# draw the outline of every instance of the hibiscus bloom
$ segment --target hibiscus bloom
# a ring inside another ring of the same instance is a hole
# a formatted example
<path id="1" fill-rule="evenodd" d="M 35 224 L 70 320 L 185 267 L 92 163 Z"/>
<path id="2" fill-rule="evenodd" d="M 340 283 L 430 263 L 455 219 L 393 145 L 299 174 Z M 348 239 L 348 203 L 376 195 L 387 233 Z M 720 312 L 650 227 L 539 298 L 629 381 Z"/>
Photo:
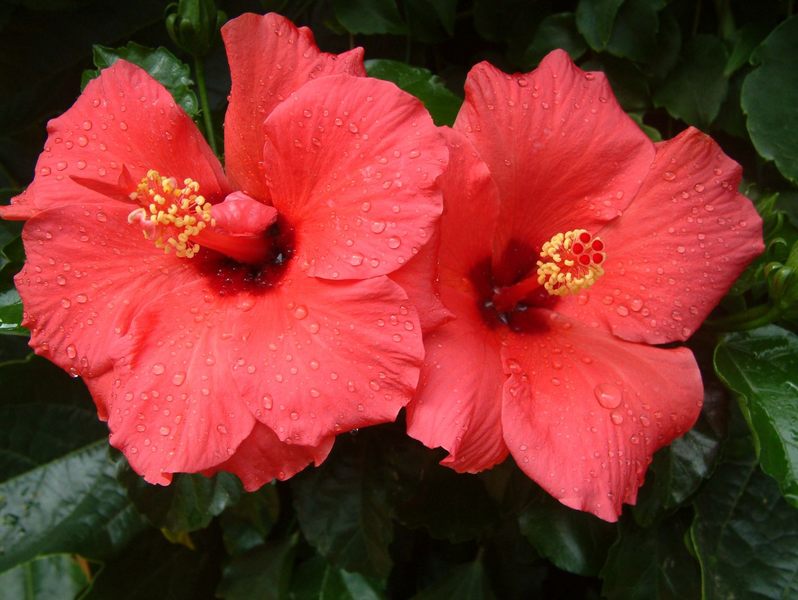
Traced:
<path id="1" fill-rule="evenodd" d="M 430 447 L 442 446 L 450 453 L 443 463 L 460 472 L 477 472 L 501 462 L 510 452 L 521 469 L 565 505 L 616 521 L 623 503 L 633 503 L 654 452 L 691 428 L 702 406 L 702 381 L 690 350 L 654 346 L 688 339 L 750 260 L 762 250 L 761 221 L 749 200 L 737 193 L 741 169 L 707 136 L 692 128 L 671 140 L 654 145 L 618 106 L 603 74 L 580 71 L 563 51 L 554 51 L 530 74 L 506 75 L 485 62 L 475 66 L 467 77 L 465 102 L 448 137 L 451 163 L 443 182 L 445 204 L 439 249 L 440 289 L 443 302 L 455 317 L 425 339 L 428 349 L 416 399 L 408 406 L 408 432 Z"/>
<path id="2" fill-rule="evenodd" d="M 193 123 L 164 88 L 139 68 L 120 60 L 88 85 L 71 109 L 48 125 L 49 135 L 31 186 L 0 212 L 5 219 L 27 219 L 23 236 L 28 262 L 16 278 L 34 350 L 85 381 L 111 432 L 111 443 L 125 453 L 133 468 L 151 482 L 167 484 L 175 472 L 234 471 L 251 490 L 276 477 L 284 478 L 327 456 L 336 433 L 393 419 L 414 391 L 423 355 L 418 316 L 402 288 L 386 276 L 410 260 L 432 233 L 443 204 L 436 180 L 449 155 L 444 142 L 421 103 L 389 83 L 364 77 L 361 48 L 336 56 L 318 51 L 310 31 L 275 15 L 244 15 L 222 28 L 232 72 L 232 90 L 225 125 L 226 173 Z"/>

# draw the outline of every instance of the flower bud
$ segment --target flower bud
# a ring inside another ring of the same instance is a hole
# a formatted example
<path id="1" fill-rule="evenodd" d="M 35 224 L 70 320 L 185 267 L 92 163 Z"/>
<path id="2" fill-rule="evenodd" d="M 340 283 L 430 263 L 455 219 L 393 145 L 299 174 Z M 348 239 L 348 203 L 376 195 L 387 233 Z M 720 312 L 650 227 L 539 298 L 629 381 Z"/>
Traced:
<path id="1" fill-rule="evenodd" d="M 195 57 L 201 57 L 208 54 L 226 17 L 223 11 L 217 10 L 214 0 L 179 0 L 179 2 L 170 4 L 167 8 L 166 27 L 169 34 L 174 43 L 183 50 Z"/>

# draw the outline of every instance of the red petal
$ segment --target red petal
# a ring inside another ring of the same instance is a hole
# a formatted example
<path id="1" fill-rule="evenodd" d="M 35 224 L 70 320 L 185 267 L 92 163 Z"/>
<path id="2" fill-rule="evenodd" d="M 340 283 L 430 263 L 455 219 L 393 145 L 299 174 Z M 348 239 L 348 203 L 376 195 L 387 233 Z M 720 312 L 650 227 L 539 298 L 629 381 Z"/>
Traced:
<path id="1" fill-rule="evenodd" d="M 325 460 L 333 445 L 334 437 L 325 438 L 319 446 L 313 447 L 288 444 L 280 441 L 271 429 L 257 422 L 249 437 L 243 441 L 231 458 L 204 473 L 209 476 L 221 471 L 230 472 L 238 476 L 247 491 L 254 491 L 275 479 L 284 480 L 291 477 L 313 462 L 318 466 Z"/>
<path id="2" fill-rule="evenodd" d="M 295 27 L 288 19 L 272 13 L 264 16 L 246 14 L 230 21 L 222 28 L 222 35 L 226 46 L 232 79 L 230 102 L 225 121 L 225 156 L 227 170 L 236 187 L 261 200 L 266 200 L 269 195 L 263 179 L 262 150 L 265 143 L 261 124 L 276 106 L 304 84 L 315 78 L 335 73 L 346 73 L 365 77 L 365 71 L 362 63 L 363 49 L 359 48 L 337 55 L 320 52 L 309 29 Z"/>
<path id="3" fill-rule="evenodd" d="M 501 419 L 501 403 L 502 387 L 505 380 L 500 358 L 500 345 L 496 333 L 485 326 L 477 308 L 477 300 L 473 295 L 448 288 L 443 288 L 445 305 L 455 313 L 455 319 L 445 324 L 425 337 L 426 355 L 416 396 L 407 409 L 408 434 L 429 447 L 444 447 L 450 454 L 442 463 L 460 472 L 476 472 L 489 468 L 502 461 L 507 455 L 507 448 L 502 438 Z"/>
<path id="4" fill-rule="evenodd" d="M 685 348 L 663 349 L 621 341 L 606 333 L 543 310 L 530 310 L 526 314 L 536 334 L 511 334 L 502 353 L 506 371 L 510 376 L 505 386 L 502 420 L 505 441 L 521 469 L 562 503 L 573 508 L 590 512 L 605 520 L 616 521 L 624 503 L 633 504 L 654 452 L 688 430 L 699 415 L 703 394 L 700 374 L 691 352 Z"/>
<path id="5" fill-rule="evenodd" d="M 605 274 L 586 294 L 565 299 L 556 309 L 587 322 L 600 324 L 624 339 L 658 344 L 687 339 L 716 305 L 749 262 L 763 250 L 761 219 L 750 201 L 737 193 L 741 173 L 739 165 L 725 155 L 713 140 L 696 129 L 690 128 L 675 138 L 658 146 L 655 162 L 637 197 L 621 217 L 601 232 L 606 248 Z"/>
<path id="6" fill-rule="evenodd" d="M 109 196 L 124 200 L 149 169 L 156 169 L 164 176 L 182 179 L 189 177 L 200 183 L 201 193 L 209 200 L 221 200 L 229 189 L 220 165 L 193 122 L 175 102 L 169 92 L 142 69 L 120 59 L 89 83 L 72 107 L 62 115 L 48 123 L 48 138 L 36 166 L 35 179 L 24 194 L 15 199 L 15 204 L 0 213 L 3 218 L 28 218 L 46 208 L 80 202 L 109 202 Z M 123 178 L 123 167 L 128 170 Z"/>
<path id="7" fill-rule="evenodd" d="M 499 193 L 486 164 L 480 158 L 468 138 L 453 130 L 443 129 L 450 152 L 448 168 L 440 180 L 445 202 L 443 215 L 441 219 L 441 236 L 439 262 L 442 278 L 458 288 L 459 282 L 464 276 L 469 276 L 475 265 L 488 262 L 492 249 L 492 240 L 499 213 Z"/>
<path id="8" fill-rule="evenodd" d="M 297 230 L 297 256 L 310 275 L 332 279 L 359 279 L 390 273 L 406 263 L 429 239 L 442 209 L 442 202 L 436 179 L 446 165 L 448 155 L 443 139 L 421 103 L 389 82 L 335 74 L 307 84 L 273 111 L 265 123 L 266 144 L 264 153 L 267 179 L 274 205 Z"/>
<path id="9" fill-rule="evenodd" d="M 404 266 L 389 275 L 390 279 L 401 286 L 407 295 L 410 303 L 417 309 L 423 333 L 433 330 L 453 317 L 441 301 L 438 280 L 438 255 L 440 234 L 436 230 L 432 235 L 432 239 L 420 249 L 419 253 L 408 261 Z"/>
<path id="10" fill-rule="evenodd" d="M 502 203 L 494 263 L 495 272 L 501 285 L 515 282 L 535 265 L 540 246 L 556 233 L 581 228 L 595 231 L 602 224 L 618 216 L 634 196 L 647 172 L 654 155 L 654 146 L 618 105 L 603 73 L 585 73 L 575 66 L 564 51 L 556 50 L 545 57 L 536 70 L 528 74 L 507 75 L 486 63 L 477 64 L 468 75 L 465 101 L 454 127 L 471 139 L 498 185 Z"/>
<path id="11" fill-rule="evenodd" d="M 348 282 L 331 282 L 308 277 L 296 268 L 285 275 L 285 283 L 266 294 L 252 298 L 248 303 L 251 309 L 228 321 L 225 329 L 236 343 L 231 348 L 230 360 L 235 365 L 232 376 L 248 405 L 257 418 L 274 430 L 280 439 L 311 446 L 336 433 L 393 420 L 414 392 L 423 355 L 420 327 L 416 312 L 399 286 L 384 277 Z"/>
<path id="12" fill-rule="evenodd" d="M 26 223 L 23 236 L 27 259 L 24 267 L 15 280 L 25 308 L 25 323 L 31 330 L 31 345 L 37 354 L 43 355 L 67 371 L 88 378 L 100 376 L 111 368 L 109 347 L 128 332 L 136 311 L 143 304 L 167 291 L 194 279 L 197 273 L 186 261 L 165 255 L 142 236 L 141 230 L 127 223 L 129 208 L 120 203 L 110 202 L 106 205 L 94 204 L 65 206 L 41 212 Z"/>
<path id="13" fill-rule="evenodd" d="M 204 471 L 229 460 L 242 441 L 249 436 L 256 421 L 247 408 L 240 391 L 230 380 L 235 363 L 229 358 L 237 341 L 226 334 L 240 313 L 236 307 L 237 299 L 210 293 L 206 288 L 207 281 L 198 278 L 194 283 L 182 287 L 149 303 L 138 311 L 129 333 L 111 349 L 116 380 L 108 406 L 111 443 L 124 452 L 132 467 L 152 483 L 169 483 L 172 473 Z M 242 360 L 253 362 L 259 357 L 255 352 L 241 353 Z"/>

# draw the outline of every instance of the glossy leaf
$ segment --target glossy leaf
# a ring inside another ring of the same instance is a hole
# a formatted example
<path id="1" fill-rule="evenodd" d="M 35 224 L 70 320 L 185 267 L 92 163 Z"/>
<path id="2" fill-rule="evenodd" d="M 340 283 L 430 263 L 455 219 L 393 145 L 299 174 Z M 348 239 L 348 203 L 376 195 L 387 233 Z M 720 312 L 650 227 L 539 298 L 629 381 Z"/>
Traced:
<path id="1" fill-rule="evenodd" d="M 689 525 L 687 515 L 681 513 L 646 530 L 627 520 L 622 523 L 618 539 L 611 549 L 601 574 L 603 581 L 602 596 L 610 600 L 677 600 L 700 597 L 701 583 L 698 564 L 685 546 L 684 537 Z"/>
<path id="2" fill-rule="evenodd" d="M 546 54 L 555 49 L 560 48 L 566 50 L 574 61 L 580 58 L 588 48 L 577 30 L 573 13 L 557 13 L 546 17 L 539 25 L 531 42 L 525 50 L 521 66 L 522 70 L 530 70 L 535 67 Z"/>
<path id="3" fill-rule="evenodd" d="M 727 57 L 723 44 L 717 37 L 706 35 L 699 35 L 686 42 L 680 61 L 654 95 L 655 106 L 664 107 L 674 117 L 699 127 L 707 127 L 716 117 L 727 92 L 728 81 L 724 73 Z"/>
<path id="4" fill-rule="evenodd" d="M 742 436 L 727 444 L 725 463 L 721 464 L 694 502 L 695 517 L 689 533 L 696 556 L 701 564 L 703 597 L 707 600 L 725 600 L 729 598 L 789 598 L 798 595 L 798 511 L 783 499 L 775 482 L 760 471 L 749 440 Z"/>
<path id="5" fill-rule="evenodd" d="M 294 555 L 299 537 L 296 533 L 283 539 L 272 541 L 257 547 L 244 554 L 234 557 L 224 571 L 223 577 L 217 590 L 217 597 L 229 600 L 279 600 L 286 597 L 291 577 Z"/>
<path id="6" fill-rule="evenodd" d="M 798 182 L 798 115 L 794 109 L 798 104 L 798 16 L 794 16 L 781 24 L 763 41 L 752 57 L 752 62 L 760 66 L 747 76 L 743 85 L 741 99 L 742 107 L 747 116 L 747 126 L 752 142 L 761 156 L 769 160 L 773 160 L 781 173 L 793 182 Z"/>
<path id="7" fill-rule="evenodd" d="M 319 556 L 315 556 L 299 566 L 294 575 L 288 597 L 292 600 L 380 600 L 385 597 L 379 585 L 358 573 L 349 572 L 332 566 Z"/>
<path id="8" fill-rule="evenodd" d="M 23 308 L 21 300 L 18 293 L 14 287 L 0 292 L 0 334 L 21 335 L 23 336 L 28 335 L 28 331 L 21 324 L 23 317 Z"/>
<path id="9" fill-rule="evenodd" d="M 38 558 L 22 564 L 0 574 L 0 600 L 58 600 L 77 597 L 89 584 L 87 573 L 75 557 L 67 554 L 56 554 Z"/>
<path id="10" fill-rule="evenodd" d="M 374 450 L 373 440 L 359 436 L 338 441 L 331 457 L 319 468 L 304 471 L 293 479 L 294 505 L 302 532 L 319 553 L 336 566 L 379 578 L 385 578 L 391 570 L 392 560 L 388 548 L 394 533 L 393 521 L 396 484 L 385 464 L 381 464 L 379 453 Z"/>
<path id="11" fill-rule="evenodd" d="M 420 41 L 428 43 L 438 42 L 446 39 L 454 34 L 454 30 L 457 7 L 457 0 L 404 0 L 405 11 L 408 27 L 412 36 Z"/>
<path id="12" fill-rule="evenodd" d="M 653 58 L 656 54 L 658 49 L 659 13 L 665 6 L 665 0 L 624 0 L 615 17 L 611 36 L 606 46 L 606 51 L 614 55 L 639 62 L 644 62 Z"/>
<path id="13" fill-rule="evenodd" d="M 624 0 L 580 0 L 576 10 L 576 22 L 577 28 L 594 50 L 601 51 L 605 49 L 610 39 L 617 13 Z"/>
<path id="14" fill-rule="evenodd" d="M 616 533 L 613 525 L 600 520 L 591 514 L 570 509 L 561 504 L 541 490 L 520 514 L 519 521 L 521 531 L 541 555 L 549 559 L 560 569 L 582 575 L 596 575 L 604 563 L 608 549 L 614 540 Z"/>
<path id="15" fill-rule="evenodd" d="M 176 474 L 169 486 L 155 486 L 147 483 L 137 474 L 127 467 L 120 475 L 120 480 L 128 491 L 128 495 L 140 513 L 147 517 L 153 525 L 171 532 L 189 532 L 206 527 L 214 516 L 219 515 L 224 509 L 238 500 L 242 492 L 241 485 L 235 476 L 224 472 L 210 478 L 197 474 Z"/>
<path id="16" fill-rule="evenodd" d="M 366 68 L 369 76 L 393 82 L 400 88 L 420 99 L 430 113 L 437 125 L 452 125 L 463 100 L 446 88 L 439 78 L 426 69 L 408 65 L 402 62 L 384 59 L 366 60 Z"/>
<path id="17" fill-rule="evenodd" d="M 194 92 L 189 67 L 164 47 L 150 48 L 131 42 L 125 46 L 118 48 L 110 48 L 99 45 L 95 45 L 93 49 L 93 59 L 98 71 L 85 71 L 82 82 L 84 87 L 90 80 L 99 75 L 99 71 L 112 65 L 119 59 L 123 59 L 141 67 L 168 90 L 177 102 L 189 116 L 195 117 L 198 112 L 198 101 Z"/>
<path id="18" fill-rule="evenodd" d="M 147 598 L 156 598 L 160 600 L 202 600 L 215 598 L 213 592 L 219 574 L 212 562 L 211 554 L 201 549 L 191 550 L 182 545 L 169 543 L 158 531 L 151 530 L 138 537 L 114 560 L 108 563 L 99 574 L 90 591 L 82 600 L 139 600 Z"/>
<path id="19" fill-rule="evenodd" d="M 333 6 L 336 17 L 345 30 L 353 34 L 404 34 L 407 28 L 398 10 L 395 0 L 333 0 Z"/>
<path id="20" fill-rule="evenodd" d="M 798 411 L 795 406 L 798 393 L 798 335 L 774 325 L 747 332 L 740 332 L 729 335 L 720 343 L 715 352 L 715 368 L 719 376 L 740 398 L 740 405 L 752 429 L 762 469 L 777 480 L 786 499 L 798 507 Z"/>
<path id="21" fill-rule="evenodd" d="M 242 553 L 264 543 L 271 530 L 278 518 L 280 511 L 280 499 L 275 485 L 266 485 L 256 492 L 242 494 L 238 503 L 223 512 L 220 519 L 225 547 L 229 555 L 233 555 Z"/>
<path id="22" fill-rule="evenodd" d="M 728 416 L 728 394 L 718 381 L 710 381 L 705 384 L 704 406 L 697 422 L 687 433 L 656 453 L 647 473 L 645 485 L 639 491 L 637 503 L 632 509 L 635 519 L 640 525 L 649 526 L 664 515 L 672 512 L 697 491 L 704 479 L 709 477 L 719 453 L 722 441 L 725 435 Z"/>
<path id="23" fill-rule="evenodd" d="M 481 561 L 477 560 L 473 562 L 458 566 L 436 583 L 413 597 L 413 600 L 446 600 L 455 598 L 459 600 L 490 600 L 495 598 L 488 579 Z"/>

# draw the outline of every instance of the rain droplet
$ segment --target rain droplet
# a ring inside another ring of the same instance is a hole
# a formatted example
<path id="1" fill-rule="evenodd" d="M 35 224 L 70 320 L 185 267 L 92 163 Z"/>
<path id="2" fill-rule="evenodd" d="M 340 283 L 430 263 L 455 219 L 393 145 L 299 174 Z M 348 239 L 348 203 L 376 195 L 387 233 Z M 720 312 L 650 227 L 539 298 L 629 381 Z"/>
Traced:
<path id="1" fill-rule="evenodd" d="M 401 245 L 401 241 L 400 238 L 396 237 L 392 237 L 388 239 L 387 244 L 391 249 L 397 249 Z"/>
<path id="2" fill-rule="evenodd" d="M 307 317 L 308 313 L 307 309 L 305 306 L 299 305 L 294 310 L 294 317 L 299 320 L 301 320 Z"/>
<path id="3" fill-rule="evenodd" d="M 157 363 L 153 365 L 152 369 L 152 373 L 156 375 L 162 375 L 165 371 L 165 367 L 162 363 Z"/>
<path id="4" fill-rule="evenodd" d="M 159 430 L 160 435 L 165 436 L 169 435 L 170 431 L 170 428 L 166 426 L 162 426 Z"/>
<path id="5" fill-rule="evenodd" d="M 66 353 L 69 358 L 72 359 L 76 358 L 77 354 L 77 352 L 76 347 L 72 344 L 71 344 L 66 347 Z"/>
<path id="6" fill-rule="evenodd" d="M 594 393 L 596 398 L 601 406 L 608 409 L 612 409 L 616 408 L 620 405 L 622 397 L 622 392 L 618 387 L 610 383 L 600 383 L 594 389 Z"/>
<path id="7" fill-rule="evenodd" d="M 178 372 L 173 375 L 172 379 L 172 383 L 177 386 L 179 386 L 183 384 L 187 375 L 183 372 Z"/>
<path id="8" fill-rule="evenodd" d="M 668 181 L 673 181 L 676 177 L 675 173 L 671 171 L 665 171 L 662 178 Z"/>
<path id="9" fill-rule="evenodd" d="M 611 415 L 611 421 L 616 425 L 620 425 L 622 424 L 624 419 L 622 415 L 618 412 L 612 412 Z"/>

